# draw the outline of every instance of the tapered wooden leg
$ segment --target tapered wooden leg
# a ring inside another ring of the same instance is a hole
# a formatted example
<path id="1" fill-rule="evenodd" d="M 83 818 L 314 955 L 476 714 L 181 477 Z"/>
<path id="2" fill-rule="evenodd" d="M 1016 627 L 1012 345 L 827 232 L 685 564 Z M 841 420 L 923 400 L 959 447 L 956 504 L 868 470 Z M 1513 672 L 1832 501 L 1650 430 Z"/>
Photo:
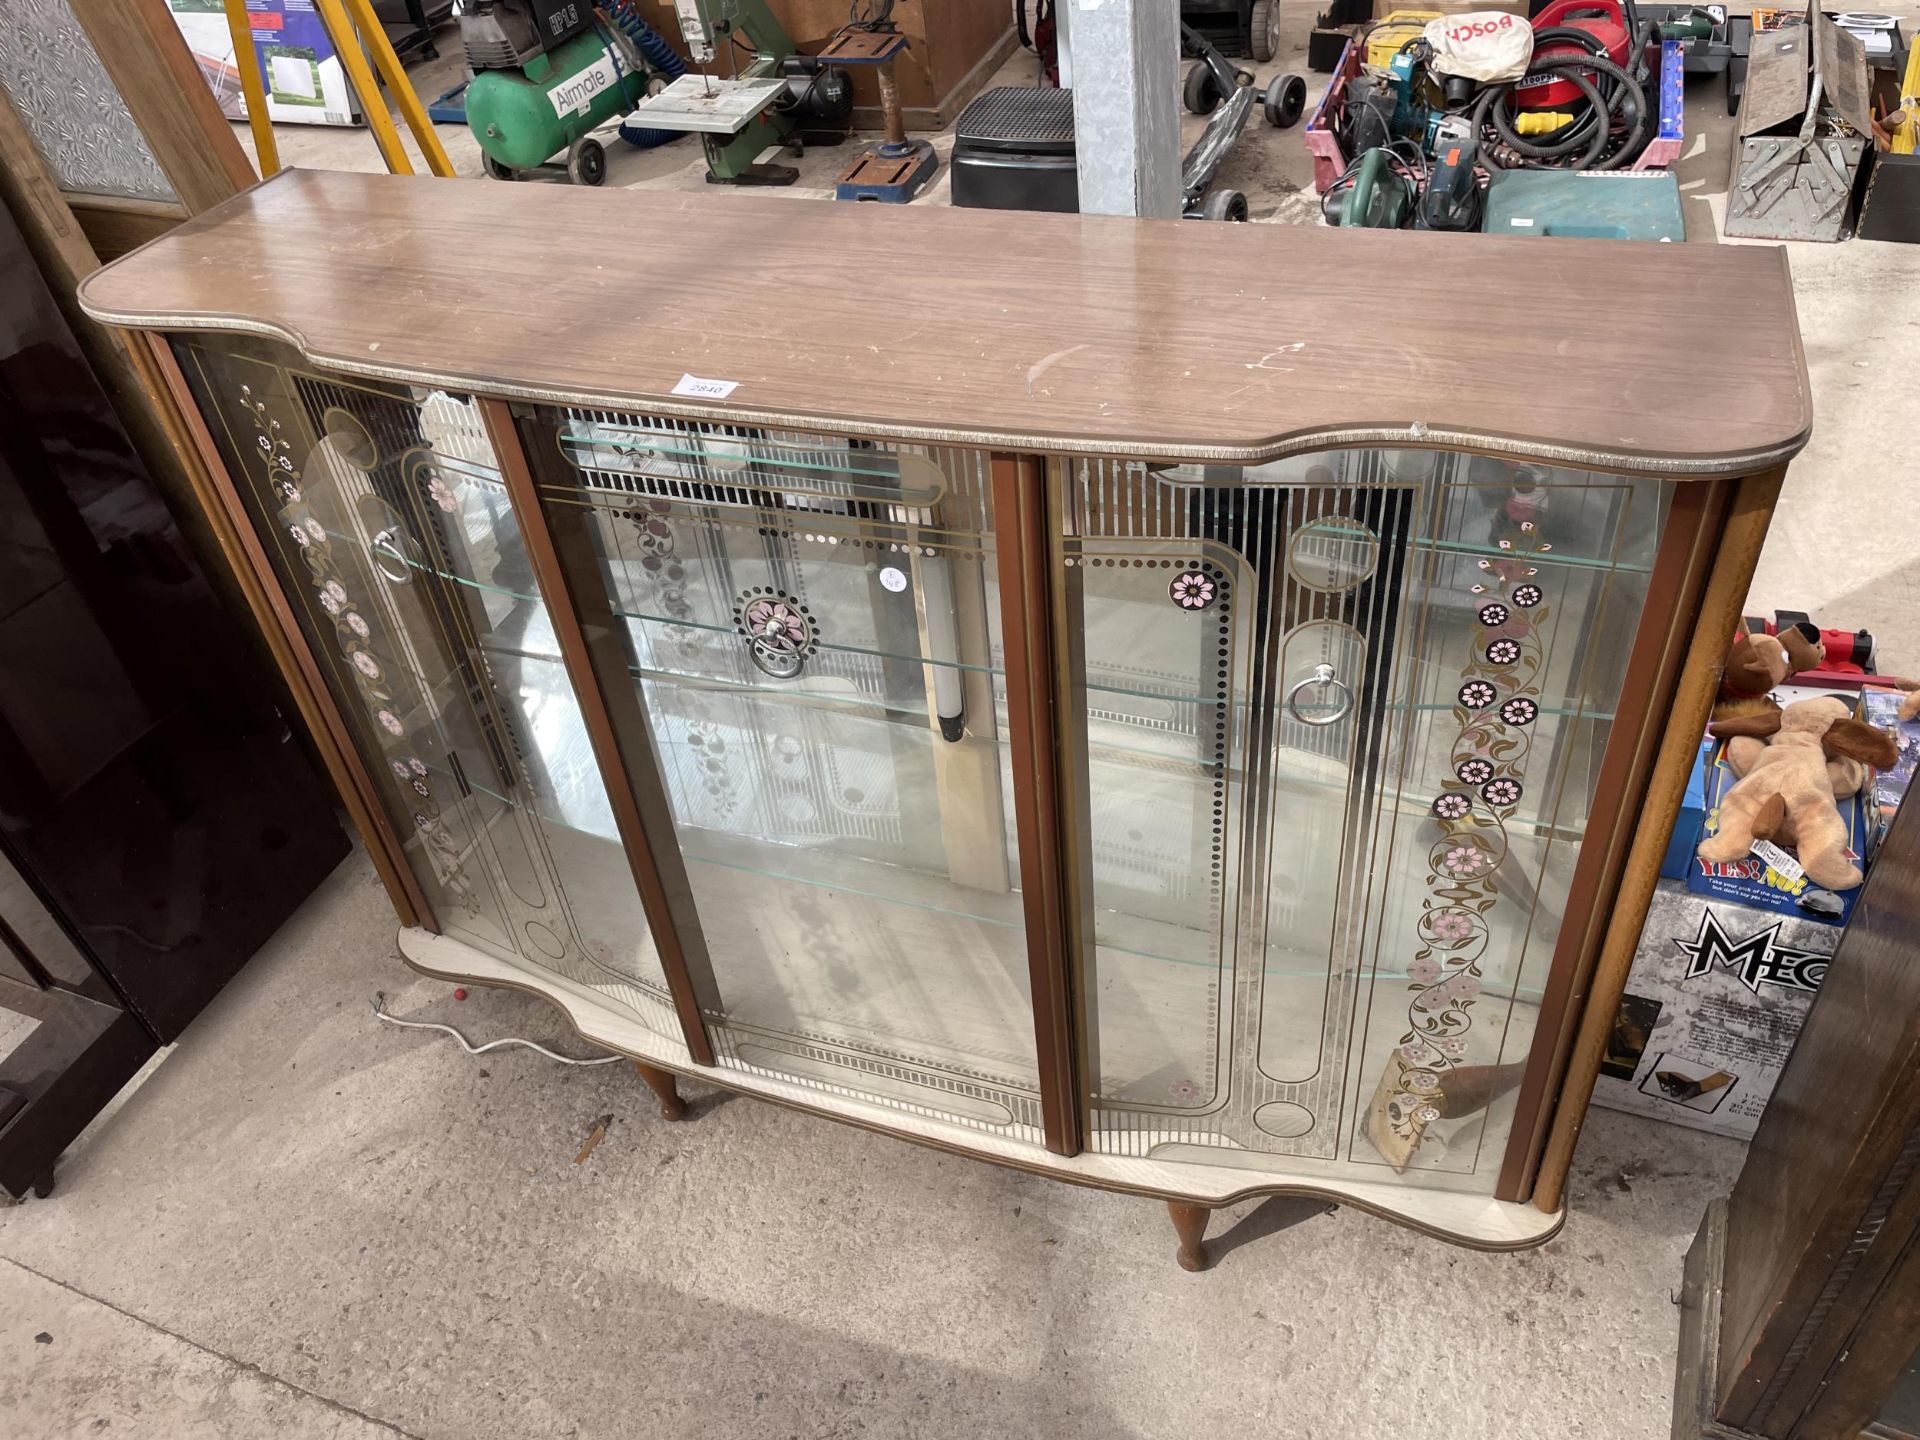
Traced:
<path id="1" fill-rule="evenodd" d="M 669 1121 L 683 1120 L 687 1112 L 685 1103 L 678 1093 L 675 1075 L 671 1072 L 656 1068 L 635 1060 L 633 1064 L 636 1071 L 660 1101 L 662 1118 Z"/>
<path id="2" fill-rule="evenodd" d="M 1188 1272 L 1204 1271 L 1211 1263 L 1204 1246 L 1204 1237 L 1210 1216 L 1210 1208 L 1180 1202 L 1168 1201 L 1167 1207 L 1179 1240 L 1179 1247 L 1176 1258 L 1180 1266 Z"/>

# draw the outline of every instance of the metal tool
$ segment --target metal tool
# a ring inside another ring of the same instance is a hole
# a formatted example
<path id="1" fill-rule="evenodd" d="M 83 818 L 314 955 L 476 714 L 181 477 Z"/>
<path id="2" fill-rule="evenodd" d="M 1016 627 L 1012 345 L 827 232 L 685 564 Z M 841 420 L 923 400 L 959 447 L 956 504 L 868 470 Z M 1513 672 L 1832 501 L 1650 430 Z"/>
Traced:
<path id="1" fill-rule="evenodd" d="M 787 185 L 799 177 L 796 167 L 759 161 L 760 154 L 777 145 L 798 153 L 808 144 L 839 144 L 846 138 L 854 104 L 847 72 L 818 56 L 803 56 L 763 0 L 673 0 L 688 53 L 698 70 L 635 106 L 635 122 L 655 129 L 699 132 L 706 155 L 709 183 Z M 729 74 L 712 73 L 724 60 Z"/>
<path id="2" fill-rule="evenodd" d="M 835 64 L 873 66 L 880 97 L 885 138 L 881 144 L 860 156 L 838 177 L 836 199 L 906 204 L 931 180 L 938 170 L 938 158 L 930 142 L 907 138 L 894 70 L 895 60 L 908 49 L 908 38 L 894 29 L 890 18 L 893 0 L 883 0 L 879 13 L 860 27 L 846 29 L 821 50 L 820 58 Z"/>
<path id="3" fill-rule="evenodd" d="M 483 168 L 493 178 L 513 181 L 549 164 L 557 156 L 573 184 L 602 185 L 607 173 L 605 148 L 593 133 L 684 71 L 684 63 L 641 18 L 630 0 L 460 0 L 456 10 L 468 66 L 472 74 L 463 96 L 466 123 L 481 148 Z M 664 134 L 645 136 L 622 130 L 629 142 L 644 145 L 675 137 Z"/>

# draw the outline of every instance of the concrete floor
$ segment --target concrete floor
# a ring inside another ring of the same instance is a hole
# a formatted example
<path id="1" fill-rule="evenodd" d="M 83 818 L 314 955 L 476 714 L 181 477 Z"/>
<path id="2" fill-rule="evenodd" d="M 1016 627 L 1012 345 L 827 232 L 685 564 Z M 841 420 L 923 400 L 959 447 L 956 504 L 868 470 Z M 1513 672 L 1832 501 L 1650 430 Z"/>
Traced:
<path id="1" fill-rule="evenodd" d="M 0 1211 L 0 1435 L 13 1436 L 426 1437 L 1019 1437 L 1180 1440 L 1207 1432 L 1304 1437 L 1440 1433 L 1465 1439 L 1664 1436 L 1671 1389 L 1680 1260 L 1707 1199 L 1728 1189 L 1745 1152 L 1735 1143 L 1595 1110 L 1578 1157 L 1565 1231 L 1539 1251 L 1500 1257 L 1459 1250 L 1358 1214 L 1278 1199 L 1217 1216 L 1212 1273 L 1180 1272 L 1160 1205 L 1043 1182 L 694 1086 L 691 1122 L 668 1126 L 624 1066 L 568 1070 L 523 1050 L 471 1059 L 447 1038 L 377 1025 L 368 1003 L 383 988 L 399 1012 L 583 1051 L 540 1001 L 414 980 L 395 959 L 392 918 L 363 857 L 344 865 L 167 1056 L 68 1152 L 54 1197 Z M 1920 671 L 1912 626 L 1917 524 L 1899 482 L 1903 414 L 1886 399 L 1920 359 L 1919 249 L 1852 242 L 1791 248 L 1818 411 L 1814 441 L 1795 468 L 1752 598 L 1879 634 L 1886 668 Z M 1266 223 L 1318 223 L 1299 136 L 1251 130 L 1222 173 Z M 1713 241 L 1724 193 L 1728 126 L 1717 85 L 1689 100 L 1689 240 Z M 702 186 L 696 149 L 612 153 L 614 182 L 662 189 Z M 289 163 L 378 169 L 366 132 L 280 130 Z M 794 199 L 824 199 L 845 151 L 809 154 Z M 443 133 L 463 174 L 479 169 L 470 136 Z M 608 1136 L 583 1163 L 574 1159 L 597 1118 L 612 1114 Z M 1016 55 L 1003 82 L 1030 83 L 1032 60 Z M 430 97 L 453 61 L 415 78 Z M 945 176 L 920 203 L 946 203 Z"/>
<path id="2" fill-rule="evenodd" d="M 1598 1110 L 1589 1123 L 1563 1234 L 1536 1252 L 1499 1256 L 1460 1250 L 1356 1213 L 1280 1199 L 1217 1216 L 1212 1272 L 1181 1272 L 1161 1205 L 1038 1180 L 689 1084 L 690 1120 L 668 1125 L 625 1066 L 568 1070 L 523 1049 L 470 1058 L 447 1036 L 379 1026 L 368 1003 L 383 988 L 400 1014 L 456 1022 L 477 1038 L 521 1033 L 584 1054 L 541 1001 L 412 979 L 394 957 L 393 922 L 367 863 L 351 857 L 134 1092 L 67 1154 L 53 1197 L 0 1211 L 0 1434 L 24 1440 L 69 1436 L 484 1437 L 979 1437 L 983 1440 L 1184 1440 L 1203 1433 L 1342 1437 L 1365 1433 L 1630 1439 L 1666 1434 L 1680 1260 L 1707 1198 L 1729 1188 L 1743 1153 L 1739 1144 Z M 608 1137 L 577 1165 L 583 1138 L 609 1113 Z"/>

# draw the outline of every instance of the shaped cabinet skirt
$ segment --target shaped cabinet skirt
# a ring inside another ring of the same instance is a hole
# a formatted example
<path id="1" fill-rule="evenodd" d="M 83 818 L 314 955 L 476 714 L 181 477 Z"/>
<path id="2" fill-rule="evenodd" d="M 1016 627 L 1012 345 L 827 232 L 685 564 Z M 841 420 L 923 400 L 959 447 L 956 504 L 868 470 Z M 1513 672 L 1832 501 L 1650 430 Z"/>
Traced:
<path id="1" fill-rule="evenodd" d="M 438 936 L 408 946 L 423 968 L 547 993 L 591 1036 L 644 1059 L 955 1148 L 1116 1186 L 1209 1197 L 1273 1187 L 1319 1190 L 1417 1216 L 1422 1193 L 1521 1200 L 1595 907 L 1626 824 L 1621 795 L 1673 627 L 1684 559 L 1698 549 L 1714 488 L 1441 451 L 1340 449 L 1247 467 L 1037 457 L 546 404 L 330 375 L 265 340 L 197 334 L 174 338 L 174 354 L 384 808 Z"/>

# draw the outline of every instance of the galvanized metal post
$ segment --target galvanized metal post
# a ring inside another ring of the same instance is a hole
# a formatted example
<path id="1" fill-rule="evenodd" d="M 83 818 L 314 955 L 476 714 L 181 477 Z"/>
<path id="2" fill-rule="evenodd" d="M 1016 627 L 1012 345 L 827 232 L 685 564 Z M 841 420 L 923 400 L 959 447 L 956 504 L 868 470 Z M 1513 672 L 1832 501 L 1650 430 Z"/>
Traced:
<path id="1" fill-rule="evenodd" d="M 1178 7 L 1169 0 L 1067 0 L 1059 9 L 1071 13 L 1072 68 L 1080 210 L 1089 213 L 1175 218 L 1181 213 L 1179 130 L 1179 50 Z"/>

